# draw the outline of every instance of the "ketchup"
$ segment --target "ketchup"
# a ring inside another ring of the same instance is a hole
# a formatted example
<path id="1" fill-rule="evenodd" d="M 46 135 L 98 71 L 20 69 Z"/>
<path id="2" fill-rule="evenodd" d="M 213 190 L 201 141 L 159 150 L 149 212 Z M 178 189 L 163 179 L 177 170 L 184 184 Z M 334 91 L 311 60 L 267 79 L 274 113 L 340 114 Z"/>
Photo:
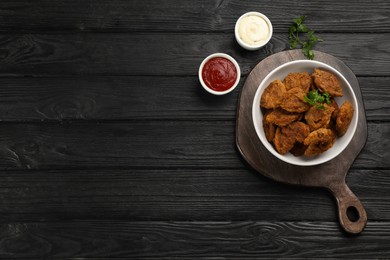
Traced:
<path id="1" fill-rule="evenodd" d="M 211 89 L 217 91 L 223 91 L 227 90 L 233 86 L 236 81 L 237 77 L 237 72 L 236 68 L 233 63 L 229 60 L 225 58 L 219 57 L 215 57 L 206 62 L 203 68 L 202 73 L 202 78 L 206 85 Z"/>

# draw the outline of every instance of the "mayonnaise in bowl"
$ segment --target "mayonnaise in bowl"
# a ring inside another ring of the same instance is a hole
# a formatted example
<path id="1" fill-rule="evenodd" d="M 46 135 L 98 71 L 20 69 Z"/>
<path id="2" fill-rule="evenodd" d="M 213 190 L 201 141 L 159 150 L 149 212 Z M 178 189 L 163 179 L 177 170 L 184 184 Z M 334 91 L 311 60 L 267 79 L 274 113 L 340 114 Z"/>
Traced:
<path id="1" fill-rule="evenodd" d="M 268 18 L 264 15 L 260 13 L 256 12 L 251 12 L 243 14 L 237 21 L 235 28 L 235 36 L 238 43 L 244 48 L 250 50 L 256 50 L 264 46 L 271 39 L 273 31 L 272 25 Z"/>

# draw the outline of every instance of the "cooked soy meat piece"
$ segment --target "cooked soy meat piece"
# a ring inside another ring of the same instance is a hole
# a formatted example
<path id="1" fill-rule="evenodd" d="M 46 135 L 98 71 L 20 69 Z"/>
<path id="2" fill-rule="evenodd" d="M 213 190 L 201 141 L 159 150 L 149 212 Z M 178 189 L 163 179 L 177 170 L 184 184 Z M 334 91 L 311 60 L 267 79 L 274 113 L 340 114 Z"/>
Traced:
<path id="1" fill-rule="evenodd" d="M 276 129 L 276 125 L 272 123 L 268 122 L 267 118 L 271 111 L 267 111 L 264 116 L 263 121 L 263 128 L 265 133 L 266 139 L 270 142 L 272 142 L 275 136 Z"/>
<path id="2" fill-rule="evenodd" d="M 321 69 L 315 68 L 313 74 L 312 74 L 314 81 L 315 86 L 322 92 L 326 92 L 330 94 L 333 97 L 339 97 L 343 96 L 342 89 L 340 83 L 337 78 L 333 73 Z"/>
<path id="3" fill-rule="evenodd" d="M 347 100 L 343 104 L 340 108 L 336 118 L 336 121 L 335 128 L 338 136 L 343 136 L 347 131 L 352 119 L 354 111 L 354 109 L 351 103 Z"/>
<path id="4" fill-rule="evenodd" d="M 289 73 L 285 78 L 283 82 L 284 82 L 287 91 L 288 90 L 295 88 L 301 88 L 306 95 L 313 84 L 313 82 L 312 78 L 308 72 L 296 72 L 294 73 Z"/>
<path id="5" fill-rule="evenodd" d="M 295 137 L 288 133 L 288 129 L 287 131 L 286 128 L 282 127 L 278 127 L 275 134 L 274 143 L 276 150 L 282 155 L 286 154 L 288 151 L 292 149 L 296 141 Z"/>
<path id="6" fill-rule="evenodd" d="M 301 122 L 295 122 L 283 127 L 279 127 L 277 128 L 274 140 L 275 147 L 277 151 L 281 154 L 284 154 L 291 150 L 296 142 L 303 142 L 308 135 L 309 133 L 309 127 L 305 124 Z"/>
<path id="7" fill-rule="evenodd" d="M 304 155 L 309 156 L 313 156 L 317 155 L 326 151 L 332 147 L 336 139 L 336 137 L 332 130 L 324 128 L 320 128 L 312 132 L 308 135 L 304 141 L 304 145 L 308 146 L 304 153 Z"/>
<path id="8" fill-rule="evenodd" d="M 301 114 L 290 113 L 284 110 L 279 108 L 274 110 L 270 113 L 269 114 L 266 119 L 268 122 L 279 126 L 285 126 L 301 118 Z"/>
<path id="9" fill-rule="evenodd" d="M 284 93 L 280 107 L 285 110 L 289 112 L 296 113 L 301 113 L 307 111 L 310 107 L 310 105 L 304 101 L 304 96 L 307 94 L 300 88 L 293 88 Z"/>
<path id="10" fill-rule="evenodd" d="M 335 110 L 333 111 L 331 116 L 332 120 L 336 120 L 337 115 L 339 110 L 339 107 L 337 103 L 334 99 L 331 99 L 331 103 L 330 106 L 332 106 Z"/>
<path id="11" fill-rule="evenodd" d="M 305 119 L 310 129 L 310 131 L 313 131 L 317 129 L 322 128 L 328 127 L 331 119 L 332 114 L 335 108 L 326 104 L 323 104 L 324 108 L 318 108 L 315 106 L 311 106 L 309 110 L 305 113 Z"/>
<path id="12" fill-rule="evenodd" d="M 304 145 L 303 143 L 297 142 L 296 142 L 294 146 L 290 151 L 290 153 L 294 155 L 295 156 L 300 156 L 304 155 L 304 153 L 308 146 Z"/>
<path id="13" fill-rule="evenodd" d="M 297 142 L 303 142 L 309 134 L 310 132 L 308 125 L 302 122 L 294 122 L 285 127 L 291 131 L 288 133 L 294 135 Z"/>
<path id="14" fill-rule="evenodd" d="M 265 108 L 270 109 L 276 108 L 280 106 L 283 96 L 283 95 L 286 91 L 286 89 L 282 81 L 278 80 L 274 80 L 274 81 L 269 84 L 269 85 L 264 91 L 261 97 L 260 104 L 260 106 Z"/>

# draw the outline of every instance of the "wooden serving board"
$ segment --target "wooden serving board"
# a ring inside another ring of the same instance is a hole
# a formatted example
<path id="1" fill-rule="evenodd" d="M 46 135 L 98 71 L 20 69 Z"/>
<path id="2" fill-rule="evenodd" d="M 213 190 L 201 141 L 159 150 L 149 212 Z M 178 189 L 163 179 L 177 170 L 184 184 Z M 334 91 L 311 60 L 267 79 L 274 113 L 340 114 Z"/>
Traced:
<path id="1" fill-rule="evenodd" d="M 243 87 L 240 97 L 237 110 L 236 141 L 239 151 L 248 163 L 257 171 L 263 175 L 272 179 L 283 183 L 311 187 L 318 187 L 325 188 L 333 194 L 337 201 L 339 220 L 342 228 L 348 233 L 357 234 L 363 231 L 367 222 L 367 217 L 366 212 L 362 204 L 359 200 L 346 185 L 345 178 L 350 167 L 366 143 L 367 137 L 367 125 L 364 106 L 360 89 L 357 79 L 353 72 L 340 60 L 328 54 L 317 51 L 314 51 L 315 59 L 331 66 L 343 74 L 350 84 L 355 92 L 359 108 L 358 125 L 354 136 L 347 148 L 338 156 L 326 163 L 314 166 L 297 166 L 286 163 L 280 160 L 269 152 L 261 142 L 257 135 L 253 125 L 252 114 L 252 106 L 255 93 L 261 82 L 273 69 L 289 61 L 306 59 L 300 50 L 291 50 L 278 53 L 270 56 L 261 61 L 250 73 Z M 357 212 L 358 218 L 350 220 L 347 214 L 347 210 Z"/>

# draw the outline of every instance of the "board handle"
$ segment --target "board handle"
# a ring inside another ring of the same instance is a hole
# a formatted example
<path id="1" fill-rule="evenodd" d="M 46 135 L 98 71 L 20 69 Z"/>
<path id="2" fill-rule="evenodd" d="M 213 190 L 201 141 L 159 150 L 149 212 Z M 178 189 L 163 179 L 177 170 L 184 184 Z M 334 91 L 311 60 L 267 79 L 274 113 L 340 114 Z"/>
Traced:
<path id="1" fill-rule="evenodd" d="M 342 228 L 347 232 L 351 234 L 357 234 L 361 233 L 364 229 L 367 223 L 367 215 L 365 210 L 361 202 L 349 188 L 344 181 L 342 184 L 335 186 L 329 188 L 335 197 L 337 202 L 338 208 L 339 220 Z"/>

